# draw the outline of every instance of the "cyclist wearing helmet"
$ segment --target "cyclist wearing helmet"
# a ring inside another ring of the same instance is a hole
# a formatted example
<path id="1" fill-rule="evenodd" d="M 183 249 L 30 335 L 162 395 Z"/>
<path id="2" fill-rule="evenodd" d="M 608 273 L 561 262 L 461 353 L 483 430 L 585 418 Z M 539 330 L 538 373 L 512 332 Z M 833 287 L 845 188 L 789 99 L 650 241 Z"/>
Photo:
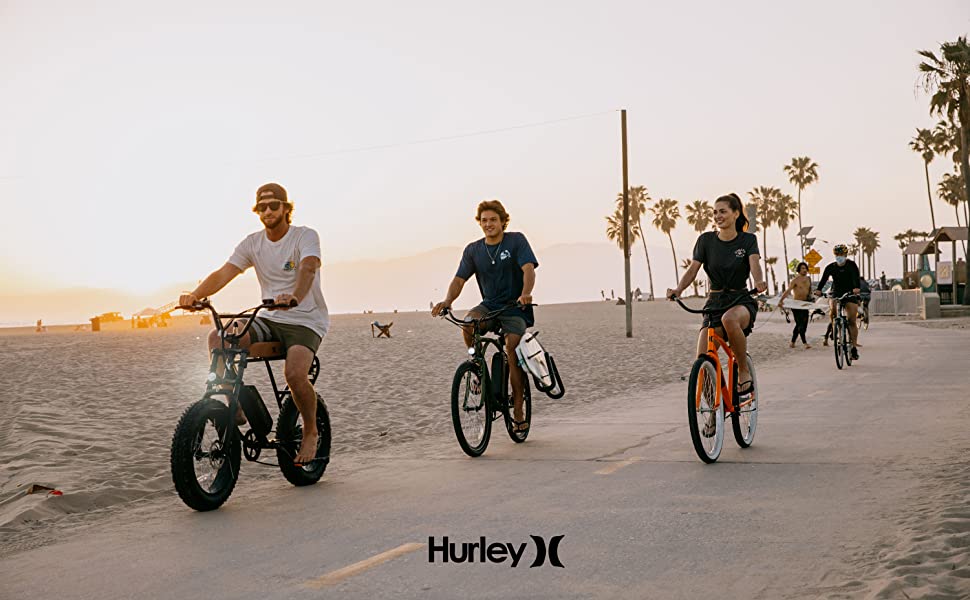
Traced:
<path id="1" fill-rule="evenodd" d="M 854 261 L 848 259 L 848 247 L 843 244 L 837 244 L 833 250 L 836 257 L 836 261 L 826 266 L 819 281 L 815 295 L 820 296 L 825 285 L 831 276 L 832 282 L 832 300 L 830 300 L 830 321 L 835 319 L 836 311 L 835 300 L 847 293 L 860 294 L 860 273 L 858 267 Z M 852 348 L 851 353 L 853 361 L 859 358 L 857 347 L 858 329 L 857 325 L 858 305 L 856 300 L 845 303 L 845 308 L 849 329 Z M 827 346 L 827 337 L 823 344 Z"/>

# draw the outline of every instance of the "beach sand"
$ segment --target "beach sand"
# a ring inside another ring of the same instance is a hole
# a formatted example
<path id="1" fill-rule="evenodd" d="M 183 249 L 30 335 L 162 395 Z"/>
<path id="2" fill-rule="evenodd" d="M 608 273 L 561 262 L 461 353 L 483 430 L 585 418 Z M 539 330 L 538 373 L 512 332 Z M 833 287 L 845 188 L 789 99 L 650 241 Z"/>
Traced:
<path id="1" fill-rule="evenodd" d="M 74 537 L 107 523 L 115 514 L 135 515 L 179 504 L 168 469 L 170 436 L 181 413 L 201 395 L 208 364 L 205 347 L 206 326 L 47 335 L 30 333 L 0 336 L 0 365 L 7 376 L 0 408 L 0 557 Z M 319 350 L 323 368 L 316 387 L 329 404 L 334 431 L 333 466 L 362 465 L 386 455 L 424 452 L 430 440 L 453 439 L 449 406 L 452 375 L 466 355 L 457 328 L 424 312 L 388 314 L 335 315 L 331 332 Z M 543 419 L 609 419 L 610 412 L 649 390 L 667 389 L 689 373 L 700 319 L 664 301 L 634 305 L 634 338 L 624 336 L 624 307 L 608 302 L 544 306 L 537 309 L 537 331 L 559 366 L 568 391 L 564 398 L 556 401 L 534 392 L 534 424 L 540 428 Z M 924 481 L 903 498 L 892 498 L 873 508 L 898 524 L 874 545 L 846 548 L 845 570 L 820 574 L 817 595 L 832 597 L 895 597 L 918 576 L 926 592 L 951 596 L 953 574 L 970 578 L 970 512 L 964 508 L 970 492 L 966 470 L 956 455 L 928 458 L 916 452 L 912 459 L 895 463 L 902 479 Z M 774 363 L 797 374 L 799 352 L 830 354 L 830 348 L 788 349 L 791 326 L 777 313 L 761 313 L 749 349 L 760 367 Z M 280 480 L 277 468 L 243 462 L 241 481 Z M 394 321 L 391 339 L 373 339 L 369 323 Z M 246 375 L 269 398 L 269 387 L 261 365 Z M 32 483 L 62 490 L 62 497 L 25 493 Z M 825 327 L 818 321 L 809 325 L 810 342 L 816 343 Z M 964 320 L 951 320 L 946 329 L 963 329 Z M 670 403 L 682 403 L 679 393 Z"/>
<path id="2" fill-rule="evenodd" d="M 174 496 L 169 467 L 169 447 L 172 433 L 182 411 L 201 396 L 208 367 L 205 338 L 209 329 L 194 318 L 182 320 L 176 328 L 136 329 L 118 326 L 102 332 L 17 333 L 0 336 L 0 369 L 7 381 L 0 406 L 0 533 L 9 538 L 0 553 L 22 546 L 45 543 L 52 524 L 65 528 L 90 522 L 131 501 Z M 334 462 L 349 454 L 384 449 L 429 436 L 451 435 L 450 392 L 454 370 L 466 357 L 458 328 L 425 312 L 387 314 L 334 315 L 331 331 L 320 347 L 321 374 L 316 386 L 332 414 Z M 699 319 L 666 302 L 638 303 L 634 306 L 634 338 L 625 338 L 624 307 L 609 302 L 541 306 L 535 309 L 540 340 L 555 358 L 568 391 L 564 398 L 555 401 L 534 393 L 534 422 L 548 411 L 561 411 L 678 380 L 689 372 Z M 766 362 L 788 351 L 779 333 L 752 336 L 751 353 Z M 272 403 L 271 390 L 262 364 L 247 371 L 247 382 L 257 384 L 264 399 Z M 279 478 L 274 468 L 245 464 L 242 478 Z M 64 495 L 49 503 L 44 494 L 24 494 L 31 483 L 59 489 Z M 371 338 L 371 321 L 394 322 L 391 339 Z M 279 378 L 283 363 L 273 363 Z"/>

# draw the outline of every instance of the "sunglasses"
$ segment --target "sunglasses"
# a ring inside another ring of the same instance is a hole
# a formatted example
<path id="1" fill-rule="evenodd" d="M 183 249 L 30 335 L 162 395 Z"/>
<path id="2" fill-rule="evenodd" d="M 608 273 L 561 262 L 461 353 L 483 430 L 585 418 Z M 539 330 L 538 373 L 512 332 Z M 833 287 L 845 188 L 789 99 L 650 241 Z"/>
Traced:
<path id="1" fill-rule="evenodd" d="M 257 203 L 253 208 L 253 212 L 258 213 L 264 212 L 268 209 L 272 211 L 280 210 L 279 209 L 282 203 L 282 202 L 278 200 L 273 200 L 273 201 L 262 203 Z"/>

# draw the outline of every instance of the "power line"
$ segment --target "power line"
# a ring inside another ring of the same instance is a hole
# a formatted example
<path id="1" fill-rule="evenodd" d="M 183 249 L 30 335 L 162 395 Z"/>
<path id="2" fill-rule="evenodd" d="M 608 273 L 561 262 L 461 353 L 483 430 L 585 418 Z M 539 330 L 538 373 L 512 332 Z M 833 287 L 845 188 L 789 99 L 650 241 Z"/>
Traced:
<path id="1" fill-rule="evenodd" d="M 511 131 L 538 127 L 601 116 L 618 112 L 618 109 L 598 112 L 512 126 L 417 140 L 360 147 L 320 152 L 280 156 L 253 160 L 262 161 L 287 160 L 333 156 L 418 145 L 436 143 L 478 136 L 489 135 Z M 232 161 L 236 162 L 251 162 L 249 161 Z"/>

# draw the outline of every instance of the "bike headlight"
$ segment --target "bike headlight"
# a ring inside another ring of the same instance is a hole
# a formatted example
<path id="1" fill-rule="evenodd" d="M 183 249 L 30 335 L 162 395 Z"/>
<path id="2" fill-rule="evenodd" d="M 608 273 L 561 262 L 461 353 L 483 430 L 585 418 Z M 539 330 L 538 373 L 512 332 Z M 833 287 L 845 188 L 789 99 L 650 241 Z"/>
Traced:
<path id="1" fill-rule="evenodd" d="M 475 355 L 475 351 L 474 347 L 472 347 L 467 349 L 467 351 L 470 356 L 474 356 Z"/>

